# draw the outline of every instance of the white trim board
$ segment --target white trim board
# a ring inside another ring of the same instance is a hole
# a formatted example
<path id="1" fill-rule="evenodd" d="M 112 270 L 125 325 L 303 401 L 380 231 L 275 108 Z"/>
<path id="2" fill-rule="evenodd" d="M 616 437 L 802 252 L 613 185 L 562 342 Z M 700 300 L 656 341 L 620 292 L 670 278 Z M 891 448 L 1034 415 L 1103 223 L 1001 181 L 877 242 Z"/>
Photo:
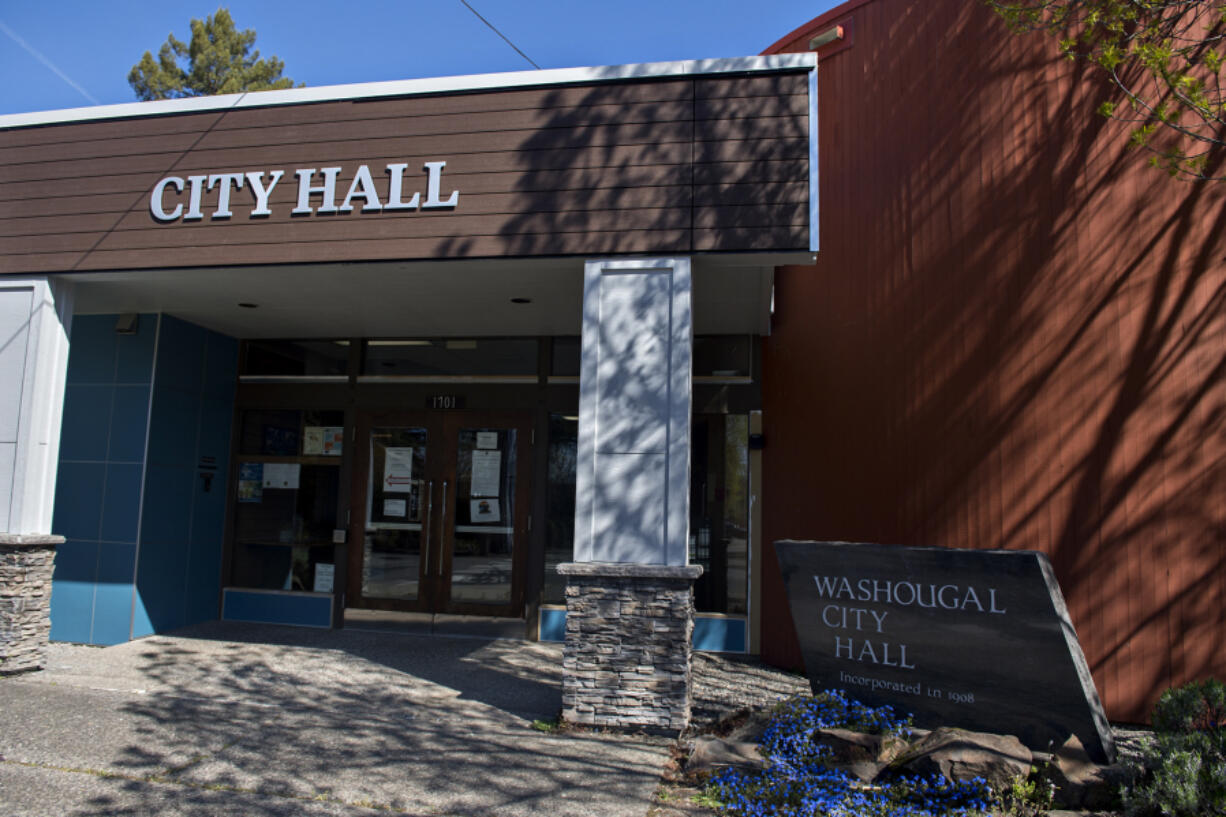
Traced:
<path id="1" fill-rule="evenodd" d="M 5 115 L 0 117 L 0 129 L 121 118 L 363 99 L 487 90 L 605 82 L 633 79 L 745 73 L 763 73 L 816 69 L 816 53 L 807 53 L 664 62 L 496 73 L 325 86 L 146 102 L 129 103 Z"/>

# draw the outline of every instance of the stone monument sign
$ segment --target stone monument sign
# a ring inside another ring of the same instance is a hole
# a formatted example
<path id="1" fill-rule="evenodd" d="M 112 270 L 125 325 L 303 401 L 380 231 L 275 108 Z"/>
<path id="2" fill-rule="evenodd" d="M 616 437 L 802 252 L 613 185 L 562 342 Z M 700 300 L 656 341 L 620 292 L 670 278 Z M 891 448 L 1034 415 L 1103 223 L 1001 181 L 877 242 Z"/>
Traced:
<path id="1" fill-rule="evenodd" d="M 1046 750 L 1076 735 L 1093 758 L 1103 763 L 1114 759 L 1114 741 L 1051 566 L 1044 553 L 1029 551 L 979 551 L 834 542 L 781 541 L 775 545 L 807 672 L 814 691 L 837 688 L 870 705 L 890 704 L 898 711 L 913 714 L 917 727 L 947 725 L 1015 735 L 1033 749 Z"/>

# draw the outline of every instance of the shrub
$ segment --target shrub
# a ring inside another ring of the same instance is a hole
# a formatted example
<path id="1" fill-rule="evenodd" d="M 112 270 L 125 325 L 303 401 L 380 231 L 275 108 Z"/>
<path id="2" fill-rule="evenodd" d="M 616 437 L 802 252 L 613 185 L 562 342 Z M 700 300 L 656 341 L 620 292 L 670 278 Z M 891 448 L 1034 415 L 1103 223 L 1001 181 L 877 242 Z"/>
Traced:
<path id="1" fill-rule="evenodd" d="M 1155 814 L 1164 817 L 1205 817 L 1226 815 L 1226 685 L 1219 681 L 1211 679 L 1164 692 L 1154 709 L 1152 719 L 1155 730 L 1155 741 L 1145 751 L 1139 764 L 1133 770 L 1138 782 L 1121 792 L 1126 812 L 1131 817 L 1148 817 Z"/>
<path id="2" fill-rule="evenodd" d="M 1153 726 L 1158 733 L 1219 733 L 1226 728 L 1226 685 L 1212 678 L 1200 683 L 1194 682 L 1180 688 L 1166 690 L 1157 703 L 1152 714 Z"/>

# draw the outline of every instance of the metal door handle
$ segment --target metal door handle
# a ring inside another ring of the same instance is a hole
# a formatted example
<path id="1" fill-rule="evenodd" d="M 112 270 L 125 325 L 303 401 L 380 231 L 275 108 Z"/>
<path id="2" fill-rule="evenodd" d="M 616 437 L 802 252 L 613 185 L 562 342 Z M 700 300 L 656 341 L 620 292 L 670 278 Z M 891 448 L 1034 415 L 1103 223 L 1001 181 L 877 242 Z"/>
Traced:
<path id="1" fill-rule="evenodd" d="M 444 515 L 444 522 L 446 517 L 448 480 L 444 480 L 442 484 L 442 508 Z M 439 547 L 439 556 L 437 562 L 437 576 L 441 578 L 443 575 L 443 548 Z M 440 542 L 445 540 L 445 536 L 440 539 Z"/>
<path id="2" fill-rule="evenodd" d="M 431 537 L 430 524 L 432 518 L 433 496 L 433 483 L 430 481 L 427 488 L 426 517 L 422 525 L 423 539 L 423 556 L 426 560 L 427 572 L 427 577 L 429 574 L 430 541 Z"/>

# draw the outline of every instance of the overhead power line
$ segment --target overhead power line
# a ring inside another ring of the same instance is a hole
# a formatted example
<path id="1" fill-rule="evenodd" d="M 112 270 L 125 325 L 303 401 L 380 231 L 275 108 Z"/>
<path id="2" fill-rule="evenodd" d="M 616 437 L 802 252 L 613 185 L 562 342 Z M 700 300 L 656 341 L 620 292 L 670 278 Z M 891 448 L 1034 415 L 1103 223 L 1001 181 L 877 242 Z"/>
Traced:
<path id="1" fill-rule="evenodd" d="M 523 58 L 535 68 L 539 70 L 540 66 L 528 56 L 497 28 L 488 20 L 484 17 L 471 5 L 465 0 L 459 0 L 466 7 L 479 19 L 492 30 Z"/>

